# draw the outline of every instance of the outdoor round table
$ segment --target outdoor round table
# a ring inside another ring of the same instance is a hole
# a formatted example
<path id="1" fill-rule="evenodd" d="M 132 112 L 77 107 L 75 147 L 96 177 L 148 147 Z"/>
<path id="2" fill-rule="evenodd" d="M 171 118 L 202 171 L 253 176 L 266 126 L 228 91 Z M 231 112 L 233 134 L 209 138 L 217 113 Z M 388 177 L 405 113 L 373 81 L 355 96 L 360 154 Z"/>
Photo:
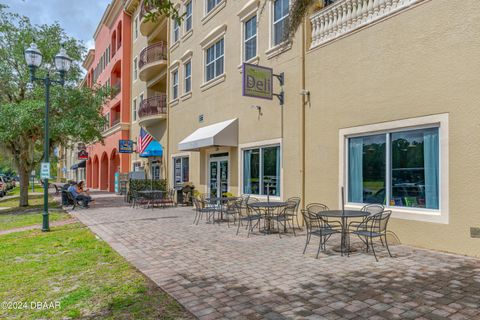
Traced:
<path id="1" fill-rule="evenodd" d="M 219 205 L 218 206 L 215 210 L 220 212 L 220 219 L 217 221 L 224 221 L 223 215 L 224 211 L 224 205 L 229 201 L 233 201 L 239 199 L 236 197 L 212 197 L 208 198 L 205 198 L 206 203 L 208 204 L 212 204 L 216 203 Z"/>
<path id="2" fill-rule="evenodd" d="M 369 212 L 365 211 L 357 210 L 327 210 L 325 211 L 321 211 L 317 213 L 318 216 L 323 217 L 336 218 L 340 218 L 342 222 L 341 244 L 339 248 L 335 248 L 334 251 L 339 251 L 343 254 L 344 253 L 353 252 L 349 246 L 349 244 L 347 248 L 348 226 L 347 222 L 349 218 L 357 218 L 369 216 Z"/>
<path id="3" fill-rule="evenodd" d="M 271 223 L 272 217 L 271 210 L 282 208 L 287 206 L 289 204 L 286 202 L 255 202 L 251 204 L 248 205 L 251 207 L 261 209 L 266 213 L 265 215 L 266 225 L 265 232 L 267 233 L 271 233 L 272 228 L 271 227 Z"/>

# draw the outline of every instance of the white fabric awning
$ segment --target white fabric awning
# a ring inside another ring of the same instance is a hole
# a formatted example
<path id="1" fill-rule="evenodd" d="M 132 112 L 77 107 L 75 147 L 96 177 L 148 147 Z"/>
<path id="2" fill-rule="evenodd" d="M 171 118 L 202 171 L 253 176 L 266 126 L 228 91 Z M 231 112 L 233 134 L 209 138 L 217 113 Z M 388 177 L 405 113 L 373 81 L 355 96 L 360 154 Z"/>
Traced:
<path id="1" fill-rule="evenodd" d="M 184 139 L 180 142 L 178 148 L 183 151 L 192 150 L 197 150 L 201 148 L 215 146 L 238 146 L 238 119 L 233 119 L 206 126 L 198 129 Z"/>

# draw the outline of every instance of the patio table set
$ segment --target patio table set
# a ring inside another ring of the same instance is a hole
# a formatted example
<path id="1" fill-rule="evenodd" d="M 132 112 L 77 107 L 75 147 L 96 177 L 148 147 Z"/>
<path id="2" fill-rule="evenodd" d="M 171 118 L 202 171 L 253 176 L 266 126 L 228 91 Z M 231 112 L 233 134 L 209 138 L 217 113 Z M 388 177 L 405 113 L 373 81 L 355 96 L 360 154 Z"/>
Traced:
<path id="1" fill-rule="evenodd" d="M 167 190 L 144 190 L 136 191 L 132 197 L 132 207 L 136 207 L 141 206 L 144 208 L 153 208 L 157 206 L 164 207 L 177 205 L 174 199 L 175 193 L 175 189 Z"/>
<path id="2" fill-rule="evenodd" d="M 301 213 L 306 231 L 306 241 L 303 253 L 305 254 L 313 236 L 319 238 L 319 244 L 316 257 L 318 257 L 321 250 L 326 251 L 326 242 L 334 235 L 340 235 L 340 243 L 332 249 L 346 256 L 357 250 L 350 245 L 350 236 L 357 236 L 366 247 L 367 252 L 371 249 L 377 262 L 377 254 L 375 250 L 374 240 L 379 239 L 386 248 L 390 257 L 392 257 L 387 240 L 387 225 L 391 214 L 391 210 L 385 210 L 383 205 L 377 204 L 369 204 L 357 210 L 345 209 L 343 203 L 343 188 L 342 190 L 342 209 L 332 210 L 322 203 L 309 203 Z M 265 202 L 249 196 L 235 197 L 210 197 L 206 194 L 202 197 L 193 199 L 195 210 L 194 225 L 198 223 L 205 216 L 207 223 L 214 223 L 227 222 L 229 227 L 232 220 L 237 226 L 237 236 L 242 226 L 248 231 L 247 238 L 257 228 L 260 233 L 269 234 L 278 234 L 281 238 L 281 232 L 285 233 L 291 229 L 296 237 L 295 228 L 300 228 L 298 211 L 301 198 L 296 197 L 290 198 L 286 201 L 271 202 L 268 198 Z"/>

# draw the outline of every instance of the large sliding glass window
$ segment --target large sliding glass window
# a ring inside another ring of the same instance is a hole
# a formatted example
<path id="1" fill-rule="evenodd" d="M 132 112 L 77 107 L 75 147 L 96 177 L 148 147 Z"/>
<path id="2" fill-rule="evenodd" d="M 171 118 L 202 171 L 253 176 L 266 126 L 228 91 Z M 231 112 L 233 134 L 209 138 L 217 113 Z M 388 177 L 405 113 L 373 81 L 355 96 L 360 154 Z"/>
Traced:
<path id="1" fill-rule="evenodd" d="M 174 185 L 177 189 L 178 188 L 182 187 L 183 183 L 189 181 L 189 158 L 187 157 L 175 157 L 174 160 Z"/>
<path id="2" fill-rule="evenodd" d="M 245 150 L 243 152 L 243 193 L 257 195 L 268 195 L 280 196 L 280 146 L 270 146 L 268 147 L 264 147 Z"/>
<path id="3" fill-rule="evenodd" d="M 427 128 L 414 130 L 389 132 L 382 134 L 348 138 L 348 201 L 354 203 L 373 203 L 388 204 L 388 206 L 411 207 L 433 209 L 439 209 L 439 143 L 438 128 Z"/>

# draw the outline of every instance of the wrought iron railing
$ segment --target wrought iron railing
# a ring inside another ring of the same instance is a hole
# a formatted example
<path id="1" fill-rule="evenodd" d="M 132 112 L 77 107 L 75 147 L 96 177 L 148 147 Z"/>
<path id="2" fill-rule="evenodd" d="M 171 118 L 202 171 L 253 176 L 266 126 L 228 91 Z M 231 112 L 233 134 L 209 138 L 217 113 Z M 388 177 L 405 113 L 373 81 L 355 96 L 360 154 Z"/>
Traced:
<path id="1" fill-rule="evenodd" d="M 166 94 L 159 94 L 152 97 L 146 99 L 141 102 L 139 106 L 138 114 L 139 118 L 156 115 L 166 114 L 167 112 Z"/>
<path id="2" fill-rule="evenodd" d="M 161 41 L 161 42 L 156 43 L 145 48 L 141 51 L 139 59 L 139 69 L 141 69 L 144 65 L 158 61 L 167 59 L 167 48 L 166 43 L 165 43 Z"/>

